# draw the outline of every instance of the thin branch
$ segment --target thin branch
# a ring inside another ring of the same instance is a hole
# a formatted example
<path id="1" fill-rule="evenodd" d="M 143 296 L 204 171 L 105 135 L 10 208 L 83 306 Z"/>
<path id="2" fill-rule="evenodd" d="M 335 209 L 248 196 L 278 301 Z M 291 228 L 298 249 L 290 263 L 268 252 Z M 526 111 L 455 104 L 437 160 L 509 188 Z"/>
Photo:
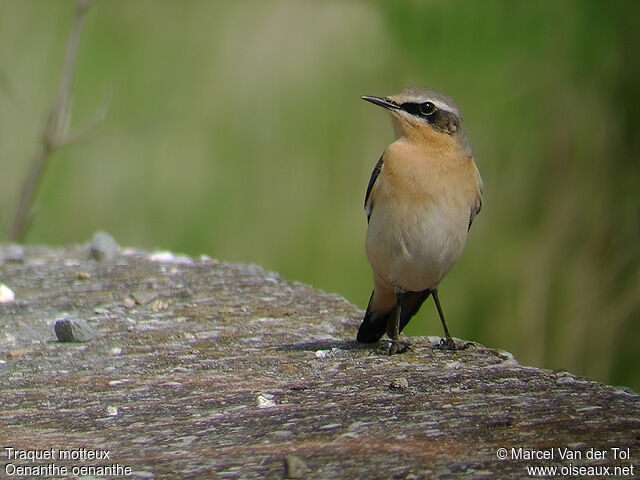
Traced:
<path id="1" fill-rule="evenodd" d="M 24 236 L 26 223 L 30 214 L 31 204 L 53 152 L 58 148 L 76 139 L 87 131 L 88 127 L 80 127 L 70 134 L 68 132 L 71 113 L 70 98 L 70 93 L 80 41 L 87 11 L 96 0 L 76 0 L 75 13 L 67 45 L 66 54 L 56 99 L 51 110 L 39 148 L 34 157 L 23 186 L 10 233 L 10 241 L 18 241 Z M 104 113 L 99 112 L 95 119 L 88 124 L 92 126 L 104 117 Z"/>
<path id="2" fill-rule="evenodd" d="M 52 145 L 54 149 L 61 148 L 69 144 L 74 142 L 84 135 L 96 125 L 102 121 L 105 118 L 111 102 L 110 96 L 103 104 L 94 114 L 94 115 L 87 120 L 81 125 L 71 130 L 68 125 L 65 127 L 66 134 L 59 134 L 53 141 Z"/>

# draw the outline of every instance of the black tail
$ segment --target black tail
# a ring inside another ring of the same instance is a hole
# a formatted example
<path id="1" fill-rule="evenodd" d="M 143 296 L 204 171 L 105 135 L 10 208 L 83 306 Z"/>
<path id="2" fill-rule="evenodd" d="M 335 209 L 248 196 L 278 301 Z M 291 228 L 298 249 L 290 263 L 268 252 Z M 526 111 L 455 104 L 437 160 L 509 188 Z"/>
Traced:
<path id="1" fill-rule="evenodd" d="M 385 331 L 389 320 L 395 313 L 395 306 L 389 311 L 383 313 L 381 312 L 375 312 L 372 307 L 372 303 L 374 292 L 372 292 L 365 315 L 359 328 L 357 335 L 357 341 L 361 343 L 375 343 L 381 338 Z"/>
<path id="2" fill-rule="evenodd" d="M 397 305 L 389 311 L 385 312 L 376 312 L 372 310 L 372 305 L 373 292 L 366 312 L 357 334 L 357 341 L 361 343 L 374 343 L 380 340 L 396 314 Z M 431 293 L 429 289 L 418 292 L 405 292 L 402 298 L 400 324 L 399 328 L 401 332 L 413 316 L 417 313 L 421 306 Z"/>

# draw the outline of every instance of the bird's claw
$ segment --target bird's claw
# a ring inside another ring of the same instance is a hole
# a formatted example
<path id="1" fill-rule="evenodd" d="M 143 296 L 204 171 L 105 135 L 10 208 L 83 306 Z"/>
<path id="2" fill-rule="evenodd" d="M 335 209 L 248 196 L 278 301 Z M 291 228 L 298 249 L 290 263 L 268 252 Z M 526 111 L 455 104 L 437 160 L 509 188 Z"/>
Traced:
<path id="1" fill-rule="evenodd" d="M 401 340 L 394 339 L 389 343 L 388 350 L 388 355 L 398 354 L 405 353 L 409 348 L 409 346 L 407 342 L 399 341 Z"/>
<path id="2" fill-rule="evenodd" d="M 406 352 L 410 347 L 409 343 L 404 341 L 396 340 L 391 340 L 387 342 L 385 340 L 379 344 L 377 351 L 382 354 L 388 355 L 401 354 Z"/>
<path id="3" fill-rule="evenodd" d="M 452 351 L 465 350 L 470 347 L 475 345 L 473 342 L 469 342 L 458 344 L 455 341 L 452 337 L 443 337 L 440 341 L 435 347 L 435 348 L 443 350 L 450 350 Z"/>

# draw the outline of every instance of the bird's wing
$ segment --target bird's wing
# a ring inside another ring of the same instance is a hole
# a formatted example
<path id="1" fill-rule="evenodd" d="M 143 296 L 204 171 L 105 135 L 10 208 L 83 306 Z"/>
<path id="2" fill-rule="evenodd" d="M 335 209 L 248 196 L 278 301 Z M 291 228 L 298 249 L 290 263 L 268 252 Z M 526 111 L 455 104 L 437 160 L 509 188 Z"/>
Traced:
<path id="1" fill-rule="evenodd" d="M 371 213 L 372 207 L 372 198 L 370 202 L 370 195 L 374 185 L 380 173 L 383 163 L 383 154 L 380 158 L 376 164 L 371 175 L 368 186 L 366 192 L 364 205 L 365 211 L 367 217 L 367 221 L 369 221 Z"/>
<path id="2" fill-rule="evenodd" d="M 469 230 L 476 215 L 481 211 L 482 207 L 482 198 L 481 195 L 478 199 L 477 203 L 471 208 L 469 220 L 468 229 Z"/>
<path id="3" fill-rule="evenodd" d="M 469 230 L 476 215 L 480 212 L 482 208 L 483 196 L 484 185 L 482 180 L 476 167 L 476 172 L 478 184 L 478 190 L 475 203 L 471 208 L 469 220 L 468 229 Z"/>

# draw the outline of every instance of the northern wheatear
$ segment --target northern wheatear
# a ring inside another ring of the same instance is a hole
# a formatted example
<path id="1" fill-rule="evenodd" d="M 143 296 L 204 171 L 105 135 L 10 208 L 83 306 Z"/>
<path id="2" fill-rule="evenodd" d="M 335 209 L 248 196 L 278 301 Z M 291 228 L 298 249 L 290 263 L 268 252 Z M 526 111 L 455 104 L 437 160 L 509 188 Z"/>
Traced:
<path id="1" fill-rule="evenodd" d="M 356 339 L 363 343 L 376 343 L 386 331 L 391 341 L 388 353 L 397 353 L 405 348 L 398 340 L 399 334 L 427 298 L 432 295 L 444 329 L 445 337 L 441 343 L 443 347 L 455 349 L 456 345 L 449 333 L 438 297 L 438 284 L 461 257 L 472 221 L 481 208 L 483 185 L 464 130 L 461 113 L 451 98 L 435 90 L 411 87 L 389 97 L 362 96 L 364 100 L 386 108 L 392 116 L 396 139 L 384 152 L 373 170 L 365 196 L 365 210 L 367 217 L 366 252 L 373 271 L 374 289 Z"/>

